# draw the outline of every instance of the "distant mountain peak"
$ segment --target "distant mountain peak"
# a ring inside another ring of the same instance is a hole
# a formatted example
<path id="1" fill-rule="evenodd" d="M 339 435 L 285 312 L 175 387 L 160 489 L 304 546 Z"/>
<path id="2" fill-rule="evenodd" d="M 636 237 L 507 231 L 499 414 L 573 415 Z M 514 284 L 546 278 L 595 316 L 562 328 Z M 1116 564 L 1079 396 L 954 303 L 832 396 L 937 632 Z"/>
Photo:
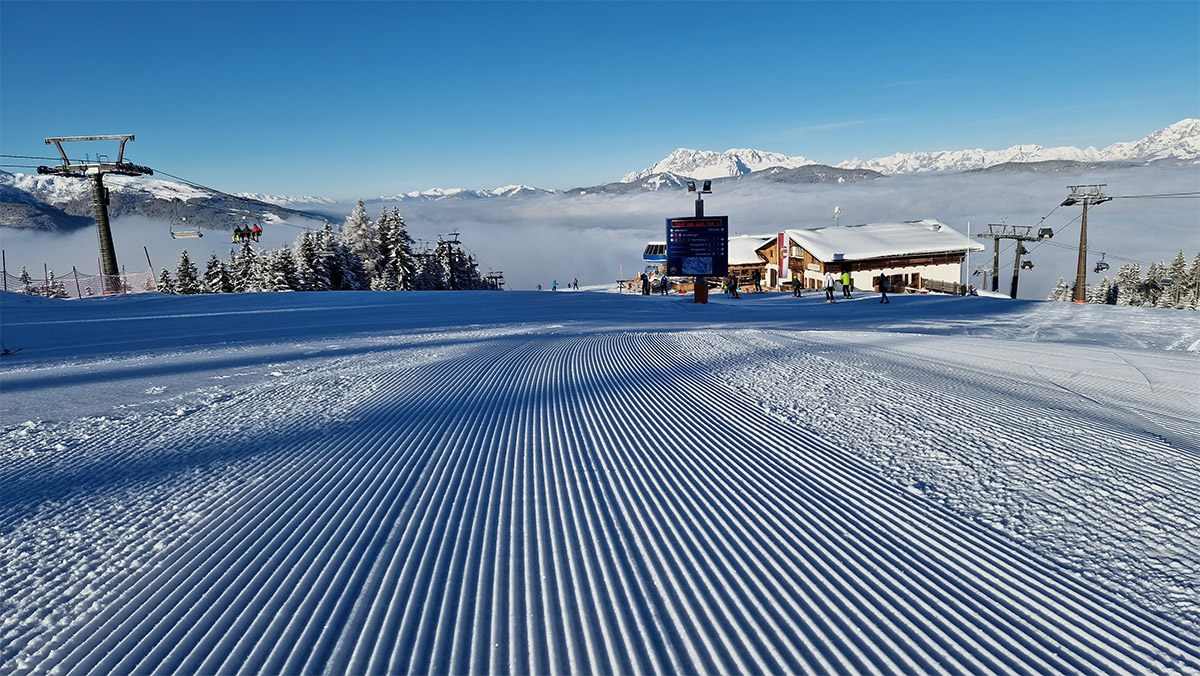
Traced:
<path id="1" fill-rule="evenodd" d="M 816 164 L 807 158 L 751 149 L 731 149 L 721 153 L 683 148 L 678 148 L 656 164 L 643 170 L 627 174 L 620 182 L 631 183 L 658 174 L 672 174 L 694 179 L 712 179 L 738 176 L 773 167 L 792 168 Z"/>

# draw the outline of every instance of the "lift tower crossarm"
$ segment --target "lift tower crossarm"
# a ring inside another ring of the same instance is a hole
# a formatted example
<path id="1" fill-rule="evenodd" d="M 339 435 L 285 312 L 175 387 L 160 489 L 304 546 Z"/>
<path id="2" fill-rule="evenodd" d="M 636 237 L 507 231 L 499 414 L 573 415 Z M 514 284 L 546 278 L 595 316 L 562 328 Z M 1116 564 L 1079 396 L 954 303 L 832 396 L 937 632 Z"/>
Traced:
<path id="1" fill-rule="evenodd" d="M 39 167 L 39 173 L 48 174 L 73 175 L 94 175 L 98 173 L 112 173 L 129 176 L 148 175 L 153 175 L 153 170 L 147 167 L 125 162 L 123 156 L 125 145 L 128 141 L 135 140 L 134 134 L 128 135 L 107 135 L 45 138 L 45 143 L 56 147 L 63 162 L 61 166 L 52 169 Z M 116 140 L 120 142 L 116 163 L 104 163 L 72 164 L 62 146 L 63 142 L 90 141 L 103 141 L 106 140 Z"/>

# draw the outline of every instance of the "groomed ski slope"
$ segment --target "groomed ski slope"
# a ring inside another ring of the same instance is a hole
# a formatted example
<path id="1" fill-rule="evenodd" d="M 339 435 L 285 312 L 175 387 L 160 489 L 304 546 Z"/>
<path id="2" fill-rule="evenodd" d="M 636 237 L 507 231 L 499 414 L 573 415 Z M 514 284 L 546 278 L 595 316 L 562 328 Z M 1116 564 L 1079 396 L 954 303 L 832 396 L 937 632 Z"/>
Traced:
<path id="1" fill-rule="evenodd" d="M 832 305 L 777 294 L 711 301 L 582 292 L 274 294 L 50 300 L 1 295 L 4 346 L 24 350 L 0 363 L 0 672 L 77 674 L 256 673 L 1194 673 L 1200 671 L 1200 397 L 1200 320 L 1191 312 L 941 297 L 864 298 Z"/>

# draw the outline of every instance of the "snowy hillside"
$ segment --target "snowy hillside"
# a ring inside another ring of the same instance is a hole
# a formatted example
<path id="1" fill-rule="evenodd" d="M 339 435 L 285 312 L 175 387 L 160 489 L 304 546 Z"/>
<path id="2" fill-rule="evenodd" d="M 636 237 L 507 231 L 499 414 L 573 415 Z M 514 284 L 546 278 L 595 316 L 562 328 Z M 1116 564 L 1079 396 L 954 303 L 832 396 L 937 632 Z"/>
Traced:
<path id="1" fill-rule="evenodd" d="M 1200 673 L 1200 424 L 1200 320 L 1193 312 L 951 297 L 896 297 L 886 306 L 868 294 L 829 306 L 813 296 L 753 295 L 696 305 L 687 298 L 580 292 L 440 293 L 347 292 L 166 297 L 153 294 L 62 302 L 0 293 L 3 346 L 23 350 L 0 363 L 0 673 L 1080 673 Z"/>
<path id="2" fill-rule="evenodd" d="M 109 216 L 115 220 L 124 217 L 143 217 L 173 223 L 185 218 L 193 228 L 230 232 L 243 217 L 279 222 L 291 219 L 310 227 L 320 227 L 321 217 L 278 204 L 281 200 L 268 203 L 250 196 L 228 195 L 217 191 L 180 182 L 144 176 L 130 177 L 112 174 L 105 177 L 104 182 L 110 193 Z M 57 231 L 68 231 L 95 225 L 91 183 L 87 178 L 16 174 L 0 171 L 0 227 Z M 329 204 L 333 201 L 311 198 L 319 203 Z"/>

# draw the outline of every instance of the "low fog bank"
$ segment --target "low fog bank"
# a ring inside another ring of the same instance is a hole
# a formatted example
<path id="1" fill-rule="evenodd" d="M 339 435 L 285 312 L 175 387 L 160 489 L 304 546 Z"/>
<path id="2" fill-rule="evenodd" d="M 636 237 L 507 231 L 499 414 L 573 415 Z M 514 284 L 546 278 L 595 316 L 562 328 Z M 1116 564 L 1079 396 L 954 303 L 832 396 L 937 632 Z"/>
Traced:
<path id="1" fill-rule="evenodd" d="M 1067 185 L 1103 183 L 1113 201 L 1089 209 L 1089 285 L 1102 277 L 1090 271 L 1105 251 L 1112 276 L 1125 259 L 1147 262 L 1171 260 L 1181 248 L 1189 261 L 1200 249 L 1200 208 L 1196 199 L 1124 198 L 1130 196 L 1200 191 L 1200 165 L 1177 167 L 1142 167 L 1075 173 L 991 172 L 899 176 L 852 184 L 779 184 L 745 180 L 719 183 L 715 194 L 704 196 L 707 215 L 729 215 L 731 233 L 768 234 L 784 229 L 834 226 L 833 207 L 841 207 L 840 225 L 935 218 L 965 234 L 969 222 L 972 238 L 989 248 L 971 257 L 972 269 L 991 261 L 991 241 L 973 237 L 992 223 L 1054 228 L 1055 239 L 1027 245 L 1035 269 L 1021 271 L 1019 297 L 1044 300 L 1060 277 L 1074 281 L 1081 207 L 1057 207 L 1069 193 Z M 477 256 L 484 271 L 502 271 L 509 289 L 530 289 L 578 278 L 581 285 L 609 284 L 642 268 L 641 253 L 647 241 L 665 239 L 665 218 L 693 215 L 695 198 L 682 191 L 625 195 L 546 196 L 389 203 L 368 206 L 373 219 L 382 208 L 400 207 L 412 238 L 435 243 L 438 236 L 457 231 L 465 247 Z M 224 259 L 232 245 L 228 234 L 208 232 L 203 239 L 172 240 L 169 224 L 142 218 L 123 218 L 113 224 L 118 261 L 129 270 L 147 270 L 145 246 L 157 271 L 174 265 L 184 248 L 198 265 L 213 252 Z M 96 272 L 97 238 L 94 227 L 68 236 L 6 229 L 0 230 L 9 273 L 17 275 L 23 264 L 38 278 L 45 262 L 61 277 L 77 265 L 81 272 Z M 303 230 L 300 226 L 267 225 L 260 246 L 290 245 Z M 1008 292 L 1015 249 L 1002 245 L 1000 290 Z"/>

